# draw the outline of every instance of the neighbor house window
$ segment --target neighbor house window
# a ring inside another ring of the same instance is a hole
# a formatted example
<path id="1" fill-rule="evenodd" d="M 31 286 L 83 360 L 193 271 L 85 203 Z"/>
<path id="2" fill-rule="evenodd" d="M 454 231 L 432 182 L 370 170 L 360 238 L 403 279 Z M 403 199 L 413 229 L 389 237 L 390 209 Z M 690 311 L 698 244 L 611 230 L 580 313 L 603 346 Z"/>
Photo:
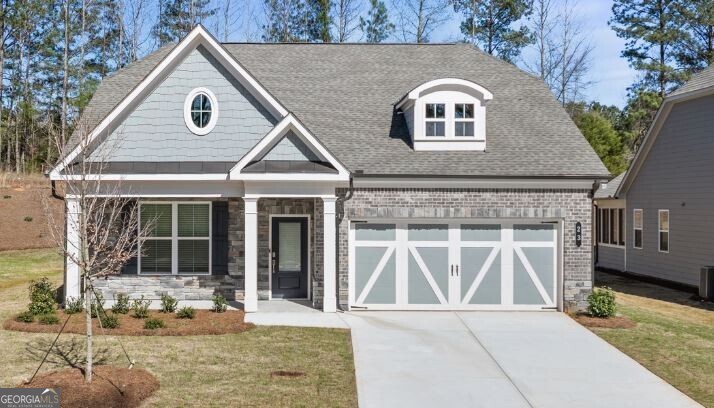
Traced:
<path id="1" fill-rule="evenodd" d="M 633 228 L 634 232 L 633 243 L 633 247 L 641 249 L 643 246 L 643 209 L 633 209 Z"/>
<path id="2" fill-rule="evenodd" d="M 424 106 L 426 110 L 425 115 L 426 120 L 425 124 L 426 128 L 426 136 L 431 137 L 446 137 L 446 105 L 437 103 L 428 103 Z"/>
<path id="3" fill-rule="evenodd" d="M 213 129 L 217 122 L 218 116 L 218 103 L 215 95 L 208 88 L 196 88 L 187 95 L 184 106 L 184 117 L 185 123 L 189 130 L 195 134 L 200 135 L 206 135 Z"/>
<path id="4" fill-rule="evenodd" d="M 458 137 L 474 137 L 475 120 L 474 119 L 474 104 L 455 104 L 454 115 L 454 135 Z"/>
<path id="5" fill-rule="evenodd" d="M 599 219 L 597 224 L 599 228 L 598 227 L 597 239 L 599 243 L 619 246 L 624 245 L 623 220 L 624 209 L 616 209 L 600 208 L 598 212 Z"/>
<path id="6" fill-rule="evenodd" d="M 658 214 L 659 246 L 659 252 L 669 252 L 669 210 L 659 210 Z"/>
<path id="7" fill-rule="evenodd" d="M 139 273 L 146 274 L 210 274 L 211 221 L 210 216 L 211 208 L 210 203 L 183 202 L 179 203 L 140 203 L 140 230 L 143 234 L 139 238 Z"/>

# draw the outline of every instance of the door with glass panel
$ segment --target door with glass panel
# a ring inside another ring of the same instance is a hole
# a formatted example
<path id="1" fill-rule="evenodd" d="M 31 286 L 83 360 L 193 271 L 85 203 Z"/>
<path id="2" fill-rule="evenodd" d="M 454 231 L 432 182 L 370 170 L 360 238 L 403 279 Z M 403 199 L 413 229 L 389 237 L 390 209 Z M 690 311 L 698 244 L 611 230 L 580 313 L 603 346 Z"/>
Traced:
<path id="1" fill-rule="evenodd" d="M 308 278 L 308 226 L 306 217 L 276 217 L 272 219 L 271 266 L 271 289 L 273 298 L 307 298 Z"/>

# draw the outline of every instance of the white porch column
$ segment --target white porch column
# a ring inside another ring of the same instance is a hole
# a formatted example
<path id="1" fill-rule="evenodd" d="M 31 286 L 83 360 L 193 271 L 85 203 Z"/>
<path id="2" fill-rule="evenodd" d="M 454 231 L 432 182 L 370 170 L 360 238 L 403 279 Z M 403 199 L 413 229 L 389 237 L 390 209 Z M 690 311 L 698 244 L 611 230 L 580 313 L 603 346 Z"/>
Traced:
<path id="1" fill-rule="evenodd" d="M 323 254 L 323 260 L 324 264 L 323 269 L 324 273 L 323 282 L 324 285 L 323 312 L 337 312 L 336 285 L 336 222 L 335 217 L 336 197 L 323 197 L 323 241 L 324 245 Z"/>
<path id="2" fill-rule="evenodd" d="M 257 204 L 258 198 L 244 198 L 244 211 L 245 217 L 244 224 L 245 232 L 244 236 L 245 246 L 245 256 L 244 284 L 245 288 L 244 301 L 244 312 L 257 312 L 258 308 L 257 302 L 258 298 L 257 285 L 258 270 L 257 257 L 258 246 L 257 245 L 258 233 Z"/>
<path id="3" fill-rule="evenodd" d="M 66 238 L 65 247 L 66 251 L 65 274 L 65 284 L 64 291 L 65 301 L 71 298 L 78 299 L 81 297 L 81 287 L 80 270 L 79 265 L 73 261 L 79 259 L 80 249 L 79 218 L 80 208 L 77 198 L 66 197 Z"/>

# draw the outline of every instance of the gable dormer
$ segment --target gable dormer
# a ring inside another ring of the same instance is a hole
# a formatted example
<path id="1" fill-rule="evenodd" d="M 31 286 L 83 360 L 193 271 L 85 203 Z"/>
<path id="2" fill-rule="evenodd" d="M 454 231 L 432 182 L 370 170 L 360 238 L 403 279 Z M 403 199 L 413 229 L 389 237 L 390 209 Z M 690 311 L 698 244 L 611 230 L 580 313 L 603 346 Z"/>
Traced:
<path id="1" fill-rule="evenodd" d="M 486 103 L 493 98 L 492 93 L 480 85 L 466 80 L 451 78 L 442 78 L 425 83 L 414 89 L 404 96 L 395 107 L 403 113 L 409 129 L 414 150 L 420 151 L 439 150 L 467 150 L 484 151 L 486 146 Z"/>

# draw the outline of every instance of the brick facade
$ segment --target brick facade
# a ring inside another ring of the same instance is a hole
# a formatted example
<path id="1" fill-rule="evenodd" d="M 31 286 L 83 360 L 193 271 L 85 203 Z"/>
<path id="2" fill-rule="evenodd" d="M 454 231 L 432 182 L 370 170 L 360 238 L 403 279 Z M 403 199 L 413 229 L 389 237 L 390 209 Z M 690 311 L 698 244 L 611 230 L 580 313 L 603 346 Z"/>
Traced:
<path id="1" fill-rule="evenodd" d="M 563 256 L 563 287 L 564 307 L 568 309 L 580 309 L 586 307 L 586 299 L 592 289 L 591 212 L 590 190 L 530 189 L 425 189 L 365 188 L 354 190 L 351 198 L 343 202 L 338 219 L 338 277 L 340 307 L 346 308 L 348 301 L 348 236 L 349 220 L 382 218 L 391 219 L 506 218 L 536 220 L 546 218 L 563 219 L 565 224 Z M 575 246 L 575 222 L 582 222 L 582 243 L 580 247 Z M 344 198 L 347 194 L 347 189 L 338 189 L 338 196 Z"/>
<path id="2" fill-rule="evenodd" d="M 355 189 L 345 202 L 347 189 L 338 189 L 337 249 L 338 269 L 338 301 L 341 308 L 346 308 L 348 301 L 348 220 L 381 218 L 394 219 L 502 218 L 523 219 L 563 219 L 565 223 L 563 281 L 564 306 L 569 309 L 585 307 L 587 295 L 592 291 L 591 219 L 591 201 L 588 190 L 473 189 Z M 214 293 L 220 293 L 230 299 L 242 300 L 244 292 L 244 204 L 241 198 L 230 198 L 229 203 L 229 255 L 227 276 L 116 276 L 96 283 L 108 299 L 112 299 L 115 293 L 145 294 L 156 299 L 162 293 L 168 293 L 182 300 L 209 300 Z M 310 214 L 310 259 L 313 305 L 321 308 L 323 296 L 323 204 L 321 199 L 296 199 L 266 198 L 258 200 L 258 285 L 259 299 L 267 299 L 269 294 L 269 226 L 270 214 L 295 215 Z M 575 246 L 575 224 L 578 220 L 583 226 L 582 246 Z"/>

